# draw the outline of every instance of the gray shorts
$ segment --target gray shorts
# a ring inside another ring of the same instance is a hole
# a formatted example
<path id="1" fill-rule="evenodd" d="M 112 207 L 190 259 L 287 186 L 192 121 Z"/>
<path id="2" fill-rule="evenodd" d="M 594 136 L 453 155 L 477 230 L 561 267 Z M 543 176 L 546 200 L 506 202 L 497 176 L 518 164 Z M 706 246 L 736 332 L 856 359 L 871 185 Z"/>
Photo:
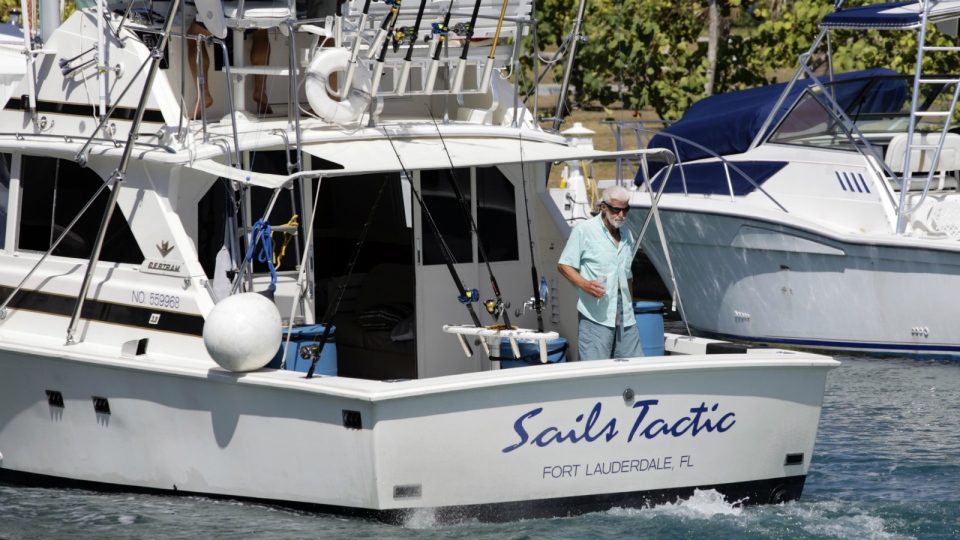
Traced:
<path id="1" fill-rule="evenodd" d="M 602 325 L 590 320 L 578 312 L 579 325 L 578 345 L 579 361 L 618 358 L 631 358 L 644 356 L 640 340 L 639 329 L 637 325 L 626 327 L 619 325 L 615 328 Z"/>

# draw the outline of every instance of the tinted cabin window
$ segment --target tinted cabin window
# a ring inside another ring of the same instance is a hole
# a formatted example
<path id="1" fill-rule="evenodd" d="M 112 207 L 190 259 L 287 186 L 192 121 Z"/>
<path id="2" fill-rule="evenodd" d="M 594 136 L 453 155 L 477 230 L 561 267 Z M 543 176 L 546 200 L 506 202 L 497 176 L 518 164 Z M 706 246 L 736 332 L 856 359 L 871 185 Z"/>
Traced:
<path id="1" fill-rule="evenodd" d="M 320 185 L 319 204 L 315 218 L 314 231 L 318 251 L 315 257 L 315 275 L 318 280 L 343 275 L 356 247 L 362 231 L 369 218 L 378 193 L 385 180 L 387 182 L 353 269 L 354 273 L 365 273 L 378 264 L 389 263 L 410 265 L 412 255 L 412 229 L 406 227 L 403 195 L 399 173 L 374 173 L 347 177 L 325 178 Z"/>
<path id="2" fill-rule="evenodd" d="M 11 154 L 4 153 L 0 153 L 0 248 L 4 248 L 5 244 L 6 224 L 8 212 L 10 174 L 9 170 L 9 166 L 11 162 Z"/>
<path id="3" fill-rule="evenodd" d="M 476 169 L 477 217 L 477 226 L 480 238 L 490 262 L 519 260 L 515 190 L 513 184 L 495 167 Z"/>
<path id="4" fill-rule="evenodd" d="M 455 263 L 467 263 L 473 261 L 470 223 L 465 218 L 464 212 L 450 181 L 449 171 L 445 170 L 421 171 L 420 181 L 422 198 L 453 258 Z M 423 264 L 430 265 L 445 264 L 445 259 L 438 244 L 432 227 L 422 209 Z M 458 185 L 469 210 L 471 204 L 470 173 L 469 169 L 457 169 Z"/>
<path id="5" fill-rule="evenodd" d="M 226 230 L 228 218 L 232 215 L 235 204 L 229 184 L 229 180 L 219 178 L 206 193 L 197 206 L 198 212 L 198 238 L 197 247 L 199 260 L 208 278 L 213 279 L 214 275 L 216 257 L 221 248 L 228 242 L 226 238 Z"/>
<path id="6" fill-rule="evenodd" d="M 103 179 L 93 170 L 81 167 L 72 161 L 24 155 L 21 172 L 22 202 L 18 249 L 46 252 L 103 184 Z M 59 256 L 86 259 L 90 257 L 110 195 L 110 190 L 105 188 L 58 245 L 53 254 Z M 137 264 L 143 263 L 144 257 L 120 208 L 115 208 L 104 239 L 100 257 L 101 261 Z"/>

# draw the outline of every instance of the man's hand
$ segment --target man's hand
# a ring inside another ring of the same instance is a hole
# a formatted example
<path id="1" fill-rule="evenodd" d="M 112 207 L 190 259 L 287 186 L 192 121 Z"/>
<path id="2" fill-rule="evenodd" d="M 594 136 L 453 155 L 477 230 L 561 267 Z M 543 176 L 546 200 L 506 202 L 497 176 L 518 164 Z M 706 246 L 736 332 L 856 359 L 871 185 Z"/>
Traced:
<path id="1" fill-rule="evenodd" d="M 597 281 L 589 281 L 582 277 L 577 270 L 572 267 L 558 263 L 558 271 L 575 286 L 582 289 L 595 298 L 603 298 L 605 294 L 605 287 Z"/>
<path id="2" fill-rule="evenodd" d="M 585 281 L 583 288 L 587 293 L 596 298 L 603 298 L 605 295 L 605 286 L 594 280 L 595 281 Z"/>

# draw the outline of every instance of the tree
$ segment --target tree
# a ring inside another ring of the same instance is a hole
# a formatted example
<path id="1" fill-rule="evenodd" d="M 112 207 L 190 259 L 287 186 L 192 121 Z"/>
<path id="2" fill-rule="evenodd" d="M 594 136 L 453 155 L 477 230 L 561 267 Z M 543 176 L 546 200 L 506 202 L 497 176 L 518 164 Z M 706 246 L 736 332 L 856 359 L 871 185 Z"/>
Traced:
<path id="1" fill-rule="evenodd" d="M 819 21 L 833 9 L 832 3 L 822 0 L 758 0 L 744 6 L 756 27 L 745 33 L 725 31 L 722 21 L 731 20 L 741 6 L 741 0 L 715 0 L 718 22 L 715 63 L 709 50 L 711 44 L 698 41 L 710 22 L 709 6 L 714 0 L 699 0 L 699 6 L 683 0 L 615 0 L 604 2 L 595 0 L 588 7 L 582 31 L 590 40 L 581 44 L 572 78 L 574 106 L 595 102 L 607 106 L 619 101 L 618 85 L 622 89 L 624 106 L 636 109 L 652 106 L 661 118 L 676 119 L 696 101 L 707 95 L 708 82 L 714 94 L 776 82 L 775 71 L 797 67 L 799 55 L 809 49 L 819 30 Z M 839 72 L 878 66 L 885 66 L 905 74 L 913 73 L 916 50 L 916 32 L 847 31 L 833 33 L 834 69 Z M 575 11 L 569 3 L 558 0 L 542 0 L 538 5 L 538 29 L 540 49 L 559 46 L 571 26 Z M 954 54 L 928 54 L 924 61 L 924 71 L 954 74 L 960 70 L 960 58 Z M 930 42 L 937 45 L 956 44 L 956 39 L 947 37 L 931 28 L 928 32 Z M 821 52 L 811 60 L 820 72 L 826 69 L 825 53 Z M 872 0 L 850 0 L 848 7 L 868 3 Z"/>

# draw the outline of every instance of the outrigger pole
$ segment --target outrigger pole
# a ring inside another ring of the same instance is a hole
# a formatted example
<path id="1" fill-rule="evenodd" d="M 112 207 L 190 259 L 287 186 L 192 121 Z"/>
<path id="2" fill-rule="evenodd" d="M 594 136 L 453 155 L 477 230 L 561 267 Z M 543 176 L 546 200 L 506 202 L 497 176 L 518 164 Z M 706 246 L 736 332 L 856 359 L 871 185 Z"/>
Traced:
<path id="1" fill-rule="evenodd" d="M 437 132 L 449 162 L 450 166 L 448 173 L 449 180 L 459 201 L 466 220 L 477 240 L 478 247 L 487 269 L 494 294 L 496 298 L 496 304 L 493 312 L 489 306 L 487 308 L 490 313 L 496 317 L 497 312 L 502 311 L 504 322 L 508 330 L 512 329 L 508 314 L 501 296 L 500 290 L 496 279 L 491 267 L 475 222 L 471 213 L 468 205 L 457 182 L 455 167 L 440 130 L 432 113 L 428 107 L 428 112 Z"/>
<path id="2" fill-rule="evenodd" d="M 424 202 L 420 193 L 412 184 L 413 179 L 403 164 L 400 156 L 386 128 L 383 129 L 384 133 L 392 148 L 404 173 L 410 178 L 412 191 L 421 207 L 439 247 L 449 272 L 460 294 L 458 300 L 465 305 L 476 327 L 480 329 L 484 327 L 481 323 L 471 303 L 478 300 L 479 294 L 476 289 L 469 290 L 465 288 L 454 266 L 455 261 L 439 230 L 437 225 Z M 468 357 L 472 357 L 473 352 L 463 336 L 458 334 L 458 338 L 465 353 Z M 480 341 L 489 357 L 490 352 L 485 340 Z"/>
<path id="3" fill-rule="evenodd" d="M 571 32 L 571 41 L 566 64 L 558 98 L 557 107 L 554 117 L 553 130 L 558 130 L 564 120 L 563 115 L 563 111 L 571 77 L 576 53 L 577 45 L 581 38 L 581 28 L 586 6 L 586 0 L 580 0 L 576 19 L 573 22 L 574 26 Z"/>
<path id="4" fill-rule="evenodd" d="M 105 235 L 113 213 L 135 143 L 139 133 L 139 129 L 155 78 L 158 71 L 160 62 L 163 58 L 163 51 L 167 43 L 176 12 L 179 8 L 180 0 L 172 0 L 164 25 L 161 39 L 151 51 L 152 60 L 138 105 L 128 133 L 127 142 L 118 167 L 113 174 L 114 185 L 93 247 L 87 269 L 68 328 L 66 344 L 74 343 L 74 336 L 87 292 L 99 259 Z M 100 50 L 101 55 L 106 51 Z M 105 113 L 101 108 L 101 114 Z"/>

